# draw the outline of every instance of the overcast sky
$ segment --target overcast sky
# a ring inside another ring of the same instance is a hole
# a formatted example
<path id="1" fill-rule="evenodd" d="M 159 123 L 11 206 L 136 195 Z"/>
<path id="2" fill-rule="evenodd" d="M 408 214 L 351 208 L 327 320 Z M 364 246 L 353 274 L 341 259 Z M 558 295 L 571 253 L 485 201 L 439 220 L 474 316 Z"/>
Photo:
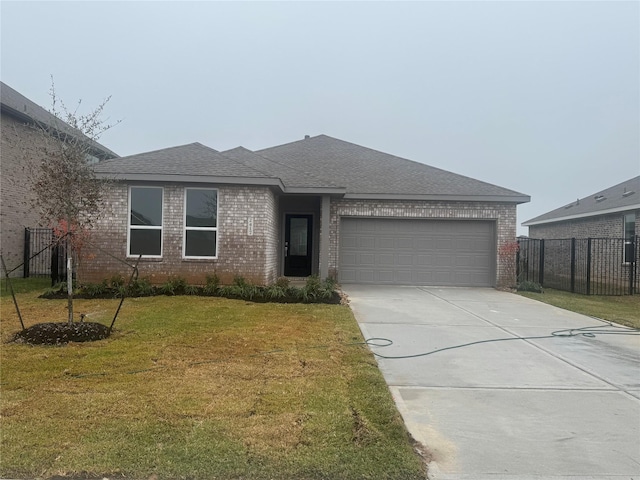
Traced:
<path id="1" fill-rule="evenodd" d="M 630 1 L 376 2 L 14 2 L 1 1 L 1 80 L 47 109 L 52 74 L 58 96 L 72 106 L 80 99 L 89 109 L 112 95 L 106 111 L 111 120 L 122 119 L 122 123 L 104 135 L 101 143 L 123 156 L 198 141 L 220 151 L 241 145 L 253 150 L 298 140 L 307 135 L 325 134 L 529 194 L 532 202 L 518 207 L 518 223 L 640 174 L 640 1 Z"/>

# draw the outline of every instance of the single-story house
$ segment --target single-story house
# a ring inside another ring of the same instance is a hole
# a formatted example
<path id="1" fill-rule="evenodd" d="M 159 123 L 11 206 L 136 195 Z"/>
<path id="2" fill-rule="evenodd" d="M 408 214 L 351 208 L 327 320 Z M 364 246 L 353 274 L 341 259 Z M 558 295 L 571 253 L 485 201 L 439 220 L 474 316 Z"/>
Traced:
<path id="1" fill-rule="evenodd" d="M 527 226 L 529 230 L 529 237 L 541 239 L 593 238 L 601 238 L 624 239 L 627 245 L 631 245 L 632 240 L 635 236 L 640 235 L 640 175 L 618 184 L 570 203 L 566 205 L 524 222 L 522 226 Z M 629 261 L 632 253 L 631 249 L 625 249 L 625 263 Z"/>
<path id="2" fill-rule="evenodd" d="M 32 208 L 31 203 L 34 195 L 30 173 L 30 161 L 36 161 L 43 157 L 44 146 L 43 129 L 56 136 L 69 136 L 85 139 L 90 147 L 88 162 L 118 157 L 118 155 L 104 146 L 87 138 L 81 133 L 3 82 L 0 82 L 1 141 L 0 176 L 0 244 L 7 268 L 11 270 L 22 263 L 24 258 L 25 228 L 50 226 L 43 223 L 40 214 Z M 14 271 L 14 275 L 22 275 L 22 269 Z"/>
<path id="3" fill-rule="evenodd" d="M 113 179 L 105 204 L 105 212 L 94 231 L 81 268 L 81 281 L 91 282 L 128 272 L 117 258 L 133 262 L 141 255 L 140 275 L 158 284 L 173 276 L 181 276 L 191 283 L 203 283 L 206 275 L 215 273 L 226 283 L 236 275 L 258 284 L 268 284 L 280 277 L 332 276 L 342 283 L 472 286 L 494 286 L 512 282 L 500 268 L 499 247 L 516 239 L 516 205 L 530 201 L 528 195 L 324 135 L 320 135 L 254 152 L 242 147 L 220 152 L 199 143 L 189 144 L 101 162 L 94 167 L 100 177 Z"/>

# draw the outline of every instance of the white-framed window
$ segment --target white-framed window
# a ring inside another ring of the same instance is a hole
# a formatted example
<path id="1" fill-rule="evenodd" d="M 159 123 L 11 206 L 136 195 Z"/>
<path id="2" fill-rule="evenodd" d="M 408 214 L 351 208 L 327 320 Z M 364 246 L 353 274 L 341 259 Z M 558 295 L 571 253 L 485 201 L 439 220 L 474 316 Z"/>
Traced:
<path id="1" fill-rule="evenodd" d="M 624 241 L 625 245 L 624 254 L 624 263 L 632 263 L 634 254 L 635 226 L 635 213 L 624 214 L 623 220 L 624 224 Z"/>
<path id="2" fill-rule="evenodd" d="M 163 187 L 131 186 L 129 190 L 129 217 L 127 250 L 129 256 L 136 256 L 141 255 L 148 258 L 162 258 L 163 220 Z"/>
<path id="3" fill-rule="evenodd" d="M 213 259 L 217 258 L 218 230 L 217 226 L 218 208 L 218 189 L 198 188 L 185 188 L 183 252 L 183 258 L 192 258 Z"/>

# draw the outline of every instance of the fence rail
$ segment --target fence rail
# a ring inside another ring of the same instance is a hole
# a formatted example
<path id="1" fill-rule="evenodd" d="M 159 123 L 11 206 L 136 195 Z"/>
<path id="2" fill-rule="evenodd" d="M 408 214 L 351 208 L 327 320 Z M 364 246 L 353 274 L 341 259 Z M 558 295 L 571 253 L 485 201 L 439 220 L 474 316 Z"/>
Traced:
<path id="1" fill-rule="evenodd" d="M 64 242 L 59 242 L 52 229 L 48 228 L 25 228 L 24 243 L 24 251 L 23 278 L 42 276 L 50 276 L 52 281 L 52 285 L 66 278 L 66 246 Z"/>
<path id="2" fill-rule="evenodd" d="M 639 237 L 637 236 L 630 241 L 616 238 L 544 239 L 518 238 L 517 268 L 518 282 L 529 281 L 539 283 L 544 287 L 590 295 L 631 295 L 640 293 L 640 280 L 638 276 L 638 263 L 640 259 Z"/>

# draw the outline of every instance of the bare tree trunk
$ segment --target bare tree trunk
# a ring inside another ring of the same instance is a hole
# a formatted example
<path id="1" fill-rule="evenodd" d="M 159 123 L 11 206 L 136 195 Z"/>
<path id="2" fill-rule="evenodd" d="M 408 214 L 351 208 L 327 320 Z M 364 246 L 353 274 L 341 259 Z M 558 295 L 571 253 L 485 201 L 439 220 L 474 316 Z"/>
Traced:
<path id="1" fill-rule="evenodd" d="M 67 241 L 67 282 L 68 304 L 68 322 L 70 326 L 73 322 L 73 271 L 72 269 L 73 265 L 72 258 L 73 254 L 73 250 L 71 246 L 71 242 Z"/>

